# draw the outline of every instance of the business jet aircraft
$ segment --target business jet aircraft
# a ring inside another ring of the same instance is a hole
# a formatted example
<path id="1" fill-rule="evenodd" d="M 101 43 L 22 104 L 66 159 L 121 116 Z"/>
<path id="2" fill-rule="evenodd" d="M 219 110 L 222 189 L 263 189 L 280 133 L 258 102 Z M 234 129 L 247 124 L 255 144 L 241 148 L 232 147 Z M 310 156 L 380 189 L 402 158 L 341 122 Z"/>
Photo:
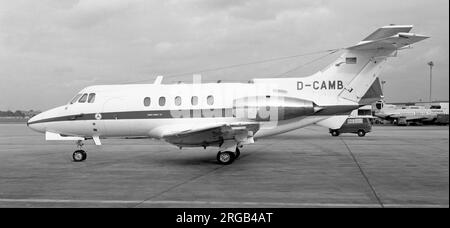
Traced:
<path id="1" fill-rule="evenodd" d="M 448 115 L 449 111 L 448 107 L 446 108 L 441 107 L 437 108 L 432 106 L 431 108 L 426 108 L 423 106 L 405 106 L 403 107 L 391 104 L 386 104 L 382 101 L 376 102 L 375 116 L 392 122 L 396 122 L 398 125 L 402 124 L 407 125 L 410 123 L 417 123 L 421 124 L 426 123 L 434 123 L 438 119 L 438 115 Z"/>
<path id="2" fill-rule="evenodd" d="M 217 159 L 220 164 L 231 164 L 240 154 L 240 149 L 245 145 L 252 144 L 257 139 L 283 133 L 314 124 L 333 129 L 340 128 L 352 110 L 379 100 L 382 93 L 378 77 L 383 66 L 389 57 L 396 57 L 398 51 L 429 37 L 410 33 L 412 26 L 391 25 L 380 28 L 356 45 L 346 48 L 343 54 L 333 63 L 324 69 L 309 77 L 291 78 L 264 78 L 254 79 L 248 83 L 201 83 L 195 80 L 192 84 L 161 84 L 162 77 L 158 77 L 153 84 L 103 85 L 84 88 L 67 104 L 42 113 L 30 119 L 27 125 L 32 129 L 45 134 L 46 140 L 76 140 L 79 148 L 73 154 L 73 160 L 77 162 L 86 160 L 87 154 L 82 149 L 83 141 L 93 139 L 96 145 L 101 145 L 101 139 L 114 137 L 125 138 L 154 138 L 163 140 L 180 148 L 187 147 L 218 147 Z"/>

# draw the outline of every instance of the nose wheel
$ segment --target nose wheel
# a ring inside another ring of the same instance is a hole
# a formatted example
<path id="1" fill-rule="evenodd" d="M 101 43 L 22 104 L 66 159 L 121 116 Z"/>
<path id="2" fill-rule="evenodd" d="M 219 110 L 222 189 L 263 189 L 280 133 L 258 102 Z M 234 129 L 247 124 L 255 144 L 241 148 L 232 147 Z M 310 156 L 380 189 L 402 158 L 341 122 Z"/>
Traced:
<path id="1" fill-rule="evenodd" d="M 84 144 L 82 140 L 78 140 L 76 144 L 79 149 L 74 152 L 72 156 L 74 162 L 81 162 L 87 159 L 87 154 L 82 148 Z"/>

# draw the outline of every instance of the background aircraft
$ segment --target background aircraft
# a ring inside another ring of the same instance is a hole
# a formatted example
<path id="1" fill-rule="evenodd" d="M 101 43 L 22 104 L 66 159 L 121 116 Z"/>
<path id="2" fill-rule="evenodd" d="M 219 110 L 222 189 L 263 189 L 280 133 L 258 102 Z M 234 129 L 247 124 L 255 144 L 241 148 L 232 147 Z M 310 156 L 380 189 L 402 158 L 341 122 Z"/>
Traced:
<path id="1" fill-rule="evenodd" d="M 438 120 L 438 115 L 449 115 L 449 108 L 440 106 L 431 106 L 429 109 L 424 106 L 402 106 L 391 104 L 386 104 L 382 101 L 378 101 L 376 105 L 376 109 L 374 115 L 382 119 L 390 121 L 399 125 L 407 125 L 413 123 L 419 124 L 428 123 L 433 123 Z"/>

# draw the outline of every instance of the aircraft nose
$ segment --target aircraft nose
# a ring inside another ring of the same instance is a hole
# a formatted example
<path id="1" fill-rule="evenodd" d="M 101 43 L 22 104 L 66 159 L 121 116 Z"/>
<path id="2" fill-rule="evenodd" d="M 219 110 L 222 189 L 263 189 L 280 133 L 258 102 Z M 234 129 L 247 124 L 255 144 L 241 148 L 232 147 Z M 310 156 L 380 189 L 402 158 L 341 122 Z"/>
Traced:
<path id="1" fill-rule="evenodd" d="M 41 120 L 43 115 L 42 116 L 42 112 L 41 114 L 36 115 L 31 118 L 27 121 L 27 126 L 33 130 L 39 132 L 45 132 L 43 124 L 38 121 Z"/>
<path id="2" fill-rule="evenodd" d="M 33 130 L 38 132 L 45 133 L 50 125 L 49 122 L 50 122 L 56 118 L 60 117 L 61 111 L 64 110 L 64 106 L 60 106 L 46 111 L 36 115 L 29 119 L 28 123 L 27 121 L 27 126 Z"/>
<path id="3" fill-rule="evenodd" d="M 30 127 L 30 123 L 31 124 L 36 121 L 36 115 L 32 117 L 27 121 L 27 126 Z"/>

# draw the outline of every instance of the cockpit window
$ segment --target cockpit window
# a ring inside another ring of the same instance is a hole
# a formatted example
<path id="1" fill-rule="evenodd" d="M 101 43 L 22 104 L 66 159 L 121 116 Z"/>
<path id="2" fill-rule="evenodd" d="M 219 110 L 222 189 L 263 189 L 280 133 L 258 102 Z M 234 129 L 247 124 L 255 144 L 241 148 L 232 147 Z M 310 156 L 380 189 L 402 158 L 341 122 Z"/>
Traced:
<path id="1" fill-rule="evenodd" d="M 88 97 L 88 103 L 94 103 L 96 94 L 94 93 L 90 93 Z"/>
<path id="2" fill-rule="evenodd" d="M 82 94 L 78 94 L 71 100 L 70 104 L 72 104 L 76 102 L 80 97 L 81 95 L 82 97 Z"/>
<path id="3" fill-rule="evenodd" d="M 80 103 L 85 103 L 87 99 L 88 95 L 87 93 L 83 94 L 82 97 L 77 101 Z"/>

